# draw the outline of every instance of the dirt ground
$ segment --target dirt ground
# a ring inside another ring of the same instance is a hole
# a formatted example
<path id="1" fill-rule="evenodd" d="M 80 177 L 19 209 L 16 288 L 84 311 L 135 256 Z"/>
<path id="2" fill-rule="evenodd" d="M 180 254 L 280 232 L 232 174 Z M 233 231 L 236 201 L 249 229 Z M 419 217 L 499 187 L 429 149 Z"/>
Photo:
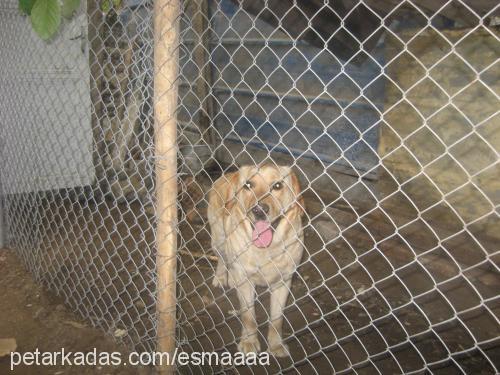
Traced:
<path id="1" fill-rule="evenodd" d="M 124 356 L 128 354 L 125 347 L 117 343 L 113 338 L 99 330 L 91 327 L 68 310 L 64 305 L 62 300 L 35 283 L 31 275 L 26 270 L 12 251 L 0 249 L 0 286 L 1 290 L 0 315 L 0 338 L 14 338 L 17 343 L 17 352 L 31 352 L 38 348 L 41 352 L 65 350 L 75 352 L 80 351 L 86 353 L 96 348 L 97 352 L 120 352 Z M 107 366 L 39 366 L 20 366 L 10 372 L 10 356 L 0 357 L 0 374 L 42 375 L 47 374 L 55 375 L 76 374 L 146 374 L 150 372 L 148 368 L 130 368 Z"/>

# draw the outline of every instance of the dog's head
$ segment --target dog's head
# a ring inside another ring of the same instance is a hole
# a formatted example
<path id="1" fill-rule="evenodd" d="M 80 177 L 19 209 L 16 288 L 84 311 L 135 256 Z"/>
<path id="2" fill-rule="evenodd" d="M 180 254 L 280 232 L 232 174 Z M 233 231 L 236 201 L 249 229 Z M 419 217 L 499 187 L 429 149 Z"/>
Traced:
<path id="1" fill-rule="evenodd" d="M 258 247 L 267 247 L 272 243 L 273 233 L 282 222 L 290 221 L 303 214 L 303 201 L 298 178 L 289 166 L 276 166 L 271 163 L 259 166 L 243 166 L 229 177 L 229 184 L 233 190 L 226 201 L 226 208 L 230 213 L 235 206 L 250 221 L 252 228 L 252 240 L 254 245 Z"/>

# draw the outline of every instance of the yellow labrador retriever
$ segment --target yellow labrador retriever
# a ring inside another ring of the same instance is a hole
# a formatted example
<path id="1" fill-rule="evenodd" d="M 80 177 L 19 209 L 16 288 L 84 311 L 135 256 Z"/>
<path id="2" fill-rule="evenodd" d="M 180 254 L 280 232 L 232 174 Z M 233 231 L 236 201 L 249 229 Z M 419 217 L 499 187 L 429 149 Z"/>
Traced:
<path id="1" fill-rule="evenodd" d="M 303 251 L 303 238 L 302 217 L 304 210 L 298 179 L 290 167 L 266 164 L 261 166 L 243 166 L 236 172 L 224 174 L 215 182 L 209 196 L 208 219 L 210 223 L 212 246 L 219 258 L 213 285 L 220 287 L 228 286 L 236 288 L 239 300 L 242 329 L 238 350 L 246 353 L 260 351 L 254 305 L 256 285 L 269 287 L 271 292 L 270 313 L 270 323 L 268 329 L 268 351 L 278 357 L 289 355 L 287 346 L 282 341 L 283 310 L 289 294 L 292 277 L 301 259 Z"/>

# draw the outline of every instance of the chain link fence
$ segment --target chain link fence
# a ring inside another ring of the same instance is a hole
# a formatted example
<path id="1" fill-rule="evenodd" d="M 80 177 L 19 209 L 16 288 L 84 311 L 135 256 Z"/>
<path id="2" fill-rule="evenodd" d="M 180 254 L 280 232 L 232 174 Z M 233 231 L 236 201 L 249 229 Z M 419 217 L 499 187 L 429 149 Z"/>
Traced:
<path id="1" fill-rule="evenodd" d="M 270 273 L 288 277 L 283 267 L 294 266 L 284 309 L 283 338 L 289 355 L 271 357 L 270 366 L 178 368 L 185 373 L 379 373 L 494 374 L 500 370 L 499 275 L 500 127 L 499 122 L 499 7 L 496 1 L 356 0 L 323 1 L 287 0 L 188 0 L 181 2 L 178 89 L 177 347 L 187 351 L 237 351 L 248 306 L 241 303 L 241 282 L 224 288 L 212 286 L 218 262 L 228 268 L 249 267 L 244 254 L 228 259 L 224 252 L 232 234 L 228 231 L 214 244 L 214 221 L 209 226 L 209 195 L 216 180 L 228 182 L 230 197 L 239 199 L 247 181 L 232 179 L 247 166 L 256 167 L 248 177 L 252 189 L 270 173 L 263 165 L 291 167 L 301 187 L 294 199 L 305 211 L 300 228 L 286 234 L 303 249 L 302 260 L 279 263 Z M 153 99 L 153 3 L 130 0 L 104 14 L 96 2 L 89 1 L 50 44 L 39 41 L 17 9 L 17 0 L 0 5 L 0 35 L 1 181 L 8 245 L 14 248 L 37 279 L 60 296 L 83 317 L 140 352 L 156 349 L 156 226 L 155 175 Z M 262 351 L 268 347 L 267 327 L 275 322 L 273 285 L 255 287 L 255 333 Z M 255 217 L 248 213 L 238 225 L 247 225 L 246 251 L 266 258 L 266 249 L 258 249 L 246 222 Z M 256 194 L 235 203 L 250 212 L 262 197 Z M 273 192 L 271 203 L 286 211 L 286 203 Z M 286 174 L 274 181 L 292 188 Z M 292 225 L 282 219 L 278 226 Z"/>

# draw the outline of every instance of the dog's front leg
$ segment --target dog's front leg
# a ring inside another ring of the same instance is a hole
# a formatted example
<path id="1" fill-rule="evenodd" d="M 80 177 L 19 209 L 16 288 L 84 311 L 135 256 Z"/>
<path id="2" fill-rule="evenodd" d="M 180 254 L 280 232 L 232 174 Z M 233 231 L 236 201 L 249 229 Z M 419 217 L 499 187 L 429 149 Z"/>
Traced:
<path id="1" fill-rule="evenodd" d="M 278 357 L 282 357 L 289 356 L 288 346 L 282 342 L 282 337 L 283 315 L 283 311 L 285 307 L 290 290 L 291 282 L 291 278 L 283 282 L 283 280 L 272 286 L 271 291 L 270 305 L 271 319 L 268 329 L 268 352 Z"/>
<path id="2" fill-rule="evenodd" d="M 254 286 L 248 281 L 245 281 L 236 287 L 240 305 L 240 315 L 242 326 L 242 331 L 240 341 L 238 345 L 238 351 L 246 353 L 255 352 L 260 352 L 260 344 L 258 338 L 254 304 L 255 294 Z"/>
<path id="3" fill-rule="evenodd" d="M 228 271 L 225 263 L 222 257 L 219 257 L 214 277 L 212 281 L 212 286 L 217 287 L 223 288 L 228 286 Z"/>

